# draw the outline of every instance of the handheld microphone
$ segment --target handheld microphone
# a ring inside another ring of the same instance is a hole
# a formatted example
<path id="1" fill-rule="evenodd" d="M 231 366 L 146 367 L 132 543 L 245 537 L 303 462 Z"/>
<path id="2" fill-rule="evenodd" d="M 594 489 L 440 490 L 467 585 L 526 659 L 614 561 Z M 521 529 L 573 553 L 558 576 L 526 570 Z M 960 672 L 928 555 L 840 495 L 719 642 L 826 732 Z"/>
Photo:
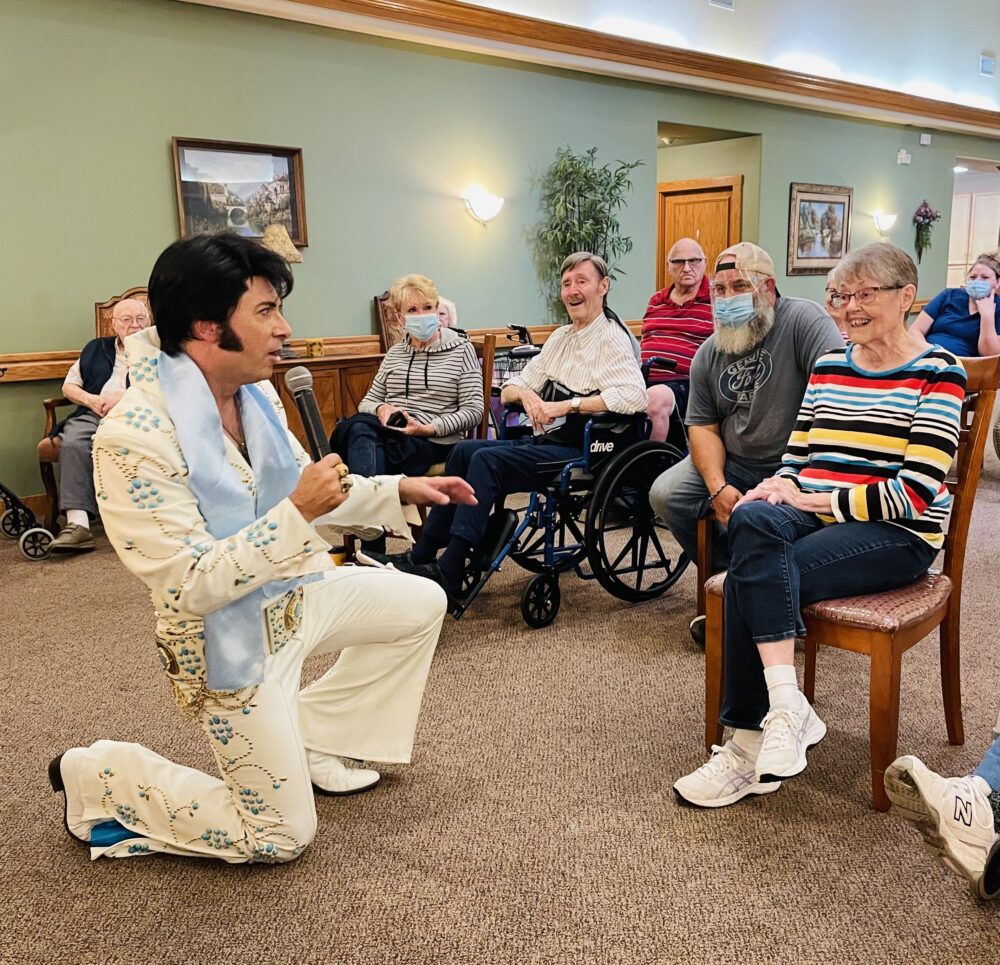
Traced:
<path id="1" fill-rule="evenodd" d="M 287 371 L 284 378 L 286 388 L 293 397 L 302 422 L 314 461 L 318 461 L 331 452 L 328 439 L 312 387 L 313 379 L 311 372 L 304 366 L 296 366 Z"/>

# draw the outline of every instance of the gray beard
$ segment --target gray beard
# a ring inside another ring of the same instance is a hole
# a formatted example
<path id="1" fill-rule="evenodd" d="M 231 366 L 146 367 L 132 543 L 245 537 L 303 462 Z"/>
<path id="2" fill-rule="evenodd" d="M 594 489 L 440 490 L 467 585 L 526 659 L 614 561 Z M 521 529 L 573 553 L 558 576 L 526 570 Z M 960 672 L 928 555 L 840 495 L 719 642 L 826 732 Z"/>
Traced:
<path id="1" fill-rule="evenodd" d="M 761 344 L 774 325 L 775 307 L 765 303 L 759 307 L 753 319 L 743 327 L 736 329 L 715 325 L 715 345 L 724 354 L 740 356 L 744 355 Z"/>

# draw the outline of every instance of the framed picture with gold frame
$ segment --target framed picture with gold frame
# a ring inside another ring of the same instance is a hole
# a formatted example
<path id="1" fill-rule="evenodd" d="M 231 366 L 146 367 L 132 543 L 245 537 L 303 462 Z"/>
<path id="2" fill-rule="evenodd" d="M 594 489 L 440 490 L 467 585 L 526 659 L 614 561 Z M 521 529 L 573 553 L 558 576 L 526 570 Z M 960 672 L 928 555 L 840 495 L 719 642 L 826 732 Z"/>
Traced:
<path id="1" fill-rule="evenodd" d="M 176 138 L 171 139 L 181 237 L 186 237 L 197 232 L 229 230 L 252 237 L 261 237 L 268 225 L 279 224 L 285 227 L 293 244 L 300 248 L 308 245 L 305 209 L 302 149 L 211 140 Z"/>
<path id="2" fill-rule="evenodd" d="M 853 187 L 792 182 L 790 194 L 789 227 L 786 274 L 793 275 L 826 274 L 849 251 L 853 196 Z"/>

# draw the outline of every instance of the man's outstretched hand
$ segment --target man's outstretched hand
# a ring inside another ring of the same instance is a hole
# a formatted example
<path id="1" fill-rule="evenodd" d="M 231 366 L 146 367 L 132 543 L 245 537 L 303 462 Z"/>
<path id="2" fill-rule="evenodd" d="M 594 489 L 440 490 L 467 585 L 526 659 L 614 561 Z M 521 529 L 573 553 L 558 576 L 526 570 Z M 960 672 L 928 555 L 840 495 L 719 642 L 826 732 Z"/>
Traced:
<path id="1" fill-rule="evenodd" d="M 402 477 L 399 482 L 398 493 L 401 502 L 413 505 L 443 505 L 453 504 L 476 505 L 477 501 L 472 487 L 464 480 L 455 476 L 441 476 L 439 477 Z"/>

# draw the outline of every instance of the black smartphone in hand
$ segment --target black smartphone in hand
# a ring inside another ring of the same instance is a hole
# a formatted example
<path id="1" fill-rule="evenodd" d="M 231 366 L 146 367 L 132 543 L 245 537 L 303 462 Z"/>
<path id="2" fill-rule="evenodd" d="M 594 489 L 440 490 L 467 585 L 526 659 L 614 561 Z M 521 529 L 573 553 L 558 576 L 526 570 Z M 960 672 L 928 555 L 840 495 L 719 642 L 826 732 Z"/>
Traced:
<path id="1" fill-rule="evenodd" d="M 395 428 L 404 428 L 408 425 L 406 414 L 402 411 L 395 411 L 388 419 L 386 423 L 387 426 Z"/>

